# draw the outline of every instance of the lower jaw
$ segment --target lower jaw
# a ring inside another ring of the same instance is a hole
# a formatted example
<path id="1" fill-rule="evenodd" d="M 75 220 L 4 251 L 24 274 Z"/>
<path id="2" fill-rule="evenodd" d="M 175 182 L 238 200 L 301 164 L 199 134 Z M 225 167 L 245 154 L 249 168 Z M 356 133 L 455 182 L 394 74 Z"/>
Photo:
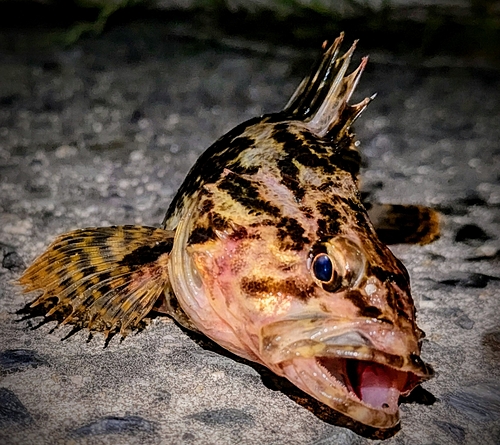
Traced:
<path id="1" fill-rule="evenodd" d="M 392 394 L 387 407 L 375 407 L 360 399 L 348 378 L 346 381 L 347 361 L 344 361 L 343 369 L 339 369 L 335 377 L 321 364 L 322 358 L 318 359 L 314 357 L 306 358 L 298 357 L 280 364 L 281 374 L 302 390 L 329 407 L 357 421 L 375 428 L 391 428 L 399 423 L 399 409 L 397 403 L 399 392 Z M 376 400 L 377 395 L 364 391 L 370 401 Z"/>

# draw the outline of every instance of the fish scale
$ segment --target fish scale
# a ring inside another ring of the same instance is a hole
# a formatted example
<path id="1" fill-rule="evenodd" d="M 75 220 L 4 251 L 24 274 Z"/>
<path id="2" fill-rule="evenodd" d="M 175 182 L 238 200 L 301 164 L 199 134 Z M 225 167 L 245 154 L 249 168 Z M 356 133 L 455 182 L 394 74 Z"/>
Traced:
<path id="1" fill-rule="evenodd" d="M 201 332 L 231 352 L 264 365 L 321 402 L 359 422 L 378 428 L 391 428 L 399 422 L 398 399 L 432 376 L 434 371 L 420 357 L 423 332 L 418 328 L 407 270 L 380 239 L 359 194 L 358 181 L 361 160 L 351 125 L 374 96 L 354 105 L 347 104 L 367 63 L 366 56 L 351 74 L 346 74 L 355 44 L 341 57 L 342 34 L 331 46 L 325 45 L 322 56 L 309 75 L 303 80 L 282 111 L 246 121 L 220 138 L 199 157 L 172 201 L 160 228 L 133 226 L 98 227 L 73 231 L 58 237 L 18 280 L 25 290 L 42 293 L 19 312 L 94 331 L 103 331 L 108 341 L 117 332 L 123 336 L 140 327 L 151 309 L 168 314 L 184 327 Z M 386 238 L 404 228 L 398 239 L 426 243 L 438 236 L 438 217 L 434 211 L 418 206 L 372 206 L 369 210 Z"/>

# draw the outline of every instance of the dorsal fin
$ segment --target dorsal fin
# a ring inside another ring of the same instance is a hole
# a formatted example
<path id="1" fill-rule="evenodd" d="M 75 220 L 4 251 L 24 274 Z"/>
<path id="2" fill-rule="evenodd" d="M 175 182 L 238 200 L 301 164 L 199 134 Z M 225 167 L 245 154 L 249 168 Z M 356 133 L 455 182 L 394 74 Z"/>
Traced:
<path id="1" fill-rule="evenodd" d="M 306 122 L 310 130 L 321 137 L 331 137 L 337 140 L 346 132 L 355 120 L 375 96 L 367 98 L 355 105 L 349 105 L 348 102 L 355 88 L 368 61 L 368 57 L 363 57 L 361 62 L 357 69 L 350 74 L 346 75 L 357 41 L 353 43 L 349 50 L 343 55 L 339 57 L 340 47 L 345 34 L 341 34 L 329 47 L 326 41 L 323 45 L 324 51 L 322 56 L 314 66 L 310 74 L 304 78 L 283 110 L 288 117 Z"/>

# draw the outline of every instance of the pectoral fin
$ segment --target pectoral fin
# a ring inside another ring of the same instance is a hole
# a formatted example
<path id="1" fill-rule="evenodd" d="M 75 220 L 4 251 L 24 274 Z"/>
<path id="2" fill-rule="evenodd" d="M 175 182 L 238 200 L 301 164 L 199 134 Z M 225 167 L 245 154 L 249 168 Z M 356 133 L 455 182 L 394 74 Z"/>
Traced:
<path id="1" fill-rule="evenodd" d="M 25 292 L 42 291 L 43 293 L 18 313 L 34 316 L 43 314 L 47 320 L 56 320 L 61 324 L 71 324 L 79 328 L 87 328 L 92 331 L 103 331 L 107 337 L 118 332 L 123 336 L 138 327 L 142 319 L 148 314 L 164 291 L 169 281 L 167 270 L 168 259 L 173 243 L 174 232 L 150 227 L 136 226 L 114 226 L 78 230 L 61 235 L 47 249 L 24 273 L 19 280 Z"/>
<path id="2" fill-rule="evenodd" d="M 369 204 L 368 214 L 381 241 L 387 244 L 397 244 L 401 243 L 420 244 L 427 244 L 437 239 L 440 235 L 439 218 L 438 213 L 434 210 L 425 206 L 405 205 Z"/>

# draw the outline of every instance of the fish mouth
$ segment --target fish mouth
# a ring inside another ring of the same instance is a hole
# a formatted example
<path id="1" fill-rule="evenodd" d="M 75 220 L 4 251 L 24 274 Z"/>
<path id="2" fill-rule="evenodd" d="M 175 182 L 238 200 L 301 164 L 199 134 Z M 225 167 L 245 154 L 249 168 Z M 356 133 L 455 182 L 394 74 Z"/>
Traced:
<path id="1" fill-rule="evenodd" d="M 301 389 L 328 406 L 364 424 L 377 428 L 391 428 L 399 422 L 399 396 L 408 394 L 417 384 L 432 377 L 433 369 L 421 360 L 418 354 L 398 354 L 384 351 L 376 347 L 367 335 L 359 328 L 368 322 L 358 324 L 353 330 L 353 323 L 337 324 L 335 329 L 332 322 L 315 320 L 289 320 L 285 322 L 278 322 L 263 328 L 261 334 L 261 355 L 267 365 L 272 367 L 274 371 L 288 379 Z M 265 336 L 281 328 L 290 327 L 292 324 L 296 326 L 291 335 Z M 306 325 L 307 339 L 302 336 Z"/>
<path id="2" fill-rule="evenodd" d="M 348 359 L 331 356 L 320 356 L 312 358 L 298 358 L 279 364 L 285 376 L 290 379 L 300 388 L 333 409 L 339 411 L 364 424 L 379 428 L 391 428 L 399 422 L 399 396 L 415 385 L 408 382 L 413 380 L 414 376 L 407 372 L 397 370 L 388 366 L 369 361 L 353 359 Z"/>

